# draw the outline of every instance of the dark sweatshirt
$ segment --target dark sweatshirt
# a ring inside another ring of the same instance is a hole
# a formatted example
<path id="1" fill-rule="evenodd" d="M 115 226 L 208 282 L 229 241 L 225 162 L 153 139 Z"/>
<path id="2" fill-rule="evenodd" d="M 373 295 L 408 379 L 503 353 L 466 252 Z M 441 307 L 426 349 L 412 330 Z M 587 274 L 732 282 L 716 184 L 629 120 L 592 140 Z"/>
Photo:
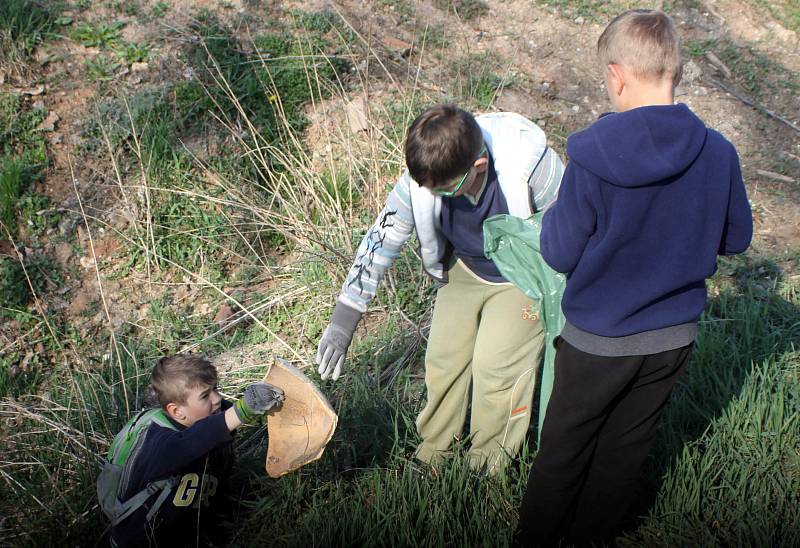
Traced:
<path id="1" fill-rule="evenodd" d="M 125 547 L 167 547 L 204 546 L 218 534 L 219 526 L 217 516 L 224 498 L 233 459 L 232 436 L 225 422 L 224 411 L 232 405 L 224 399 L 219 412 L 199 421 L 187 428 L 173 421 L 177 431 L 153 423 L 143 433 L 143 446 L 131 469 L 129 485 L 121 497 L 123 501 L 138 493 L 150 482 L 175 476 L 179 481 L 155 516 L 152 523 L 147 523 L 145 516 L 158 495 L 154 494 L 145 505 L 111 530 L 112 546 Z"/>
<path id="2" fill-rule="evenodd" d="M 705 280 L 716 271 L 716 255 L 745 252 L 752 238 L 752 218 L 735 147 L 717 132 L 709 128 L 684 105 L 640 107 L 626 112 L 605 115 L 585 130 L 570 135 L 567 144 L 568 163 L 556 203 L 545 213 L 541 237 L 542 256 L 553 269 L 568 274 L 562 306 L 567 322 L 562 336 L 582 351 L 604 355 L 648 354 L 675 348 L 692 342 L 706 299 Z"/>

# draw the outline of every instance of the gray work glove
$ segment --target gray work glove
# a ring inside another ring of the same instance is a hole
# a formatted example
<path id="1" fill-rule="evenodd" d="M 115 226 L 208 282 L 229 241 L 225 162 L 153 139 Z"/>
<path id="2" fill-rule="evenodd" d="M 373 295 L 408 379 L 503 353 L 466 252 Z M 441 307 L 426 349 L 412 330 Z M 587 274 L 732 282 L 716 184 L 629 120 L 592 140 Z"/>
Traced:
<path id="1" fill-rule="evenodd" d="M 268 411 L 282 403 L 284 399 L 284 394 L 283 390 L 268 383 L 264 382 L 257 382 L 248 386 L 245 390 L 243 395 L 234 405 L 234 409 L 238 417 L 243 423 L 250 424 L 254 423 Z"/>
<path id="2" fill-rule="evenodd" d="M 336 381 L 340 374 L 343 363 L 357 325 L 362 316 L 361 312 L 350 307 L 341 302 L 337 302 L 330 323 L 324 332 L 317 349 L 316 362 L 319 366 L 318 371 L 323 380 L 330 378 Z"/>

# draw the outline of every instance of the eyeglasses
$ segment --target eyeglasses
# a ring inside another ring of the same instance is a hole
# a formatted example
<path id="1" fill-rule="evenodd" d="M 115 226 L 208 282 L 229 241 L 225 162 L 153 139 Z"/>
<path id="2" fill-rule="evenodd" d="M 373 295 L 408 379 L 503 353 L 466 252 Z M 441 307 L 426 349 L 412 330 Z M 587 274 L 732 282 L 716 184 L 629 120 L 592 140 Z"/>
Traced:
<path id="1" fill-rule="evenodd" d="M 438 195 L 445 197 L 451 197 L 457 193 L 463 185 L 467 177 L 471 171 L 474 166 L 471 165 L 470 167 L 464 174 L 456 186 L 451 190 L 431 189 L 432 192 Z M 485 145 L 483 145 L 475 161 L 481 157 L 487 150 Z"/>

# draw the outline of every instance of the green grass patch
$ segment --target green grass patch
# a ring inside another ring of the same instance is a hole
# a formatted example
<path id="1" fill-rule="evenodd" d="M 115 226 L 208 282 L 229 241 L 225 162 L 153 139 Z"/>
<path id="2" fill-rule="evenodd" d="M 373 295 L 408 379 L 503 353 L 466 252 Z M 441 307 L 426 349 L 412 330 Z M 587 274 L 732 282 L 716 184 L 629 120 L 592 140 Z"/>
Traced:
<path id="1" fill-rule="evenodd" d="M 16 212 L 16 204 L 23 191 L 23 164 L 16 158 L 7 157 L 3 159 L 3 163 L 0 167 L 0 210 L 0 220 L 9 232 L 15 232 Z"/>
<path id="2" fill-rule="evenodd" d="M 413 18 L 416 12 L 416 5 L 408 0 L 378 0 L 378 4 L 396 15 L 402 20 L 407 20 Z"/>
<path id="3" fill-rule="evenodd" d="M 645 485 L 649 493 L 643 520 L 616 544 L 623 546 L 729 546 L 734 545 L 797 546 L 800 509 L 800 430 L 800 356 L 795 348 L 800 338 L 800 287 L 783 279 L 780 270 L 769 262 L 738 259 L 721 261 L 720 273 L 711 284 L 712 291 L 688 374 L 675 391 L 659 428 L 656 448 Z M 377 539 L 386 546 L 509 545 L 532 456 L 526 452 L 500 478 L 488 479 L 469 470 L 463 445 L 455 447 L 454 456 L 435 470 L 419 468 L 409 460 L 418 441 L 413 422 L 424 401 L 420 378 L 424 345 L 405 356 L 415 338 L 402 321 L 390 321 L 380 333 L 357 340 L 343 379 L 321 384 L 340 415 L 339 427 L 321 460 L 278 480 L 267 478 L 263 472 L 265 444 L 262 430 L 251 427 L 236 437 L 239 462 L 234 479 L 233 517 L 226 524 L 234 546 L 250 546 L 253 538 L 271 538 L 278 545 L 370 545 Z M 64 370 L 60 386 L 51 388 L 47 402 L 30 397 L 0 402 L 5 417 L 14 416 L 16 436 L 0 437 L 10 486 L 0 492 L 0 504 L 17 544 L 40 545 L 56 538 L 80 545 L 96 538 L 105 525 L 94 504 L 93 481 L 108 440 L 141 402 L 144 384 L 155 357 L 174 348 L 135 347 L 128 337 L 117 337 L 128 345 L 97 364 Z M 200 323 L 173 337 L 178 342 L 197 340 L 207 328 Z M 191 312 L 176 309 L 169 325 L 192 324 Z M 238 386 L 254 372 L 243 371 L 225 376 L 226 385 Z M 316 280 L 325 274 L 313 268 L 305 274 Z M 289 306 L 288 314 L 307 314 Z"/>
<path id="4" fill-rule="evenodd" d="M 155 18 L 162 18 L 166 15 L 169 10 L 170 6 L 167 2 L 156 2 L 151 9 L 151 15 Z"/>
<path id="5" fill-rule="evenodd" d="M 63 355 L 61 351 L 63 343 L 68 337 L 69 328 L 64 326 L 63 319 L 54 314 L 45 319 L 29 304 L 33 296 L 31 285 L 39 298 L 46 291 L 51 290 L 62 281 L 59 270 L 52 260 L 41 253 L 23 258 L 24 266 L 16 258 L 0 255 L 0 324 L 10 329 L 12 333 L 24 333 L 24 337 L 14 340 L 7 337 L 4 341 L 4 351 L 0 355 L 0 398 L 11 397 L 17 398 L 34 393 L 49 379 L 53 367 L 58 361 L 57 357 Z"/>
<path id="6" fill-rule="evenodd" d="M 29 54 L 47 35 L 53 32 L 55 28 L 56 12 L 48 7 L 48 3 L 30 0 L 3 0 L 0 4 L 0 35 L 5 35 L 7 42 L 6 47 L 0 54 L 0 61 L 9 58 L 13 52 L 8 50 L 10 46 L 25 54 Z"/>
<path id="7" fill-rule="evenodd" d="M 25 276 L 25 271 L 21 263 L 15 257 L 0 257 L 0 301 L 4 306 L 11 309 L 25 305 L 29 300 L 31 296 L 31 292 Z"/>
<path id="8" fill-rule="evenodd" d="M 451 71 L 454 82 L 452 89 L 455 96 L 451 100 L 465 103 L 475 109 L 483 110 L 491 106 L 497 93 L 503 88 L 513 86 L 511 78 L 499 75 L 506 68 L 498 57 L 488 52 L 486 53 L 474 54 L 463 57 L 452 64 Z"/>
<path id="9" fill-rule="evenodd" d="M 486 74 L 470 78 L 467 89 L 467 96 L 473 99 L 479 108 L 487 108 L 491 105 L 499 90 L 504 87 L 508 87 L 503 79 L 494 74 Z"/>
<path id="10" fill-rule="evenodd" d="M 26 246 L 36 249 L 42 248 L 41 242 L 48 231 L 56 229 L 63 216 L 63 212 L 54 206 L 51 198 L 32 192 L 25 192 L 18 201 L 18 208 L 19 216 L 22 226 L 20 233 L 24 235 Z"/>
<path id="11" fill-rule="evenodd" d="M 117 21 L 110 23 L 99 21 L 91 23 L 86 23 L 76 26 L 70 33 L 70 37 L 86 47 L 96 47 L 104 49 L 108 49 L 116 45 L 121 38 L 120 31 L 124 23 Z"/>
<path id="12" fill-rule="evenodd" d="M 13 464 L 10 474 L 4 474 L 3 488 L 0 492 L 0 506 L 4 514 L 3 537 L 16 546 L 41 546 L 49 544 L 94 545 L 108 525 L 96 505 L 94 483 L 102 457 L 113 434 L 122 426 L 129 414 L 141 404 L 146 376 L 140 375 L 143 357 L 136 349 L 121 348 L 110 353 L 102 362 L 86 363 L 70 360 L 60 367 L 58 383 L 52 383 L 45 398 L 30 396 L 0 400 L 0 412 L 4 419 L 15 416 L 14 431 L 25 436 L 9 436 L 6 430 L 0 440 L 5 461 Z"/>
<path id="13" fill-rule="evenodd" d="M 27 109 L 23 107 L 21 95 L 3 92 L 0 96 L 0 171 L 0 220 L 13 236 L 16 231 L 16 223 L 20 197 L 40 175 L 47 162 L 46 148 L 44 136 L 36 127 L 44 120 L 46 112 L 42 109 Z M 0 237 L 5 237 L 5 233 L 0 233 Z"/>
<path id="14" fill-rule="evenodd" d="M 195 39 L 182 53 L 195 78 L 160 89 L 146 90 L 124 101 L 117 97 L 99 104 L 98 113 L 84 127 L 85 149 L 99 155 L 107 153 L 106 135 L 113 150 L 124 149 L 123 162 L 126 174 L 145 169 L 150 189 L 147 226 L 136 227 L 131 239 L 140 241 L 129 254 L 129 265 L 149 265 L 152 258 L 162 268 L 178 265 L 215 282 L 225 278 L 232 255 L 241 263 L 255 262 L 266 238 L 273 251 L 286 241 L 259 228 L 250 204 L 268 204 L 271 198 L 264 182 L 270 176 L 263 171 L 287 169 L 279 162 L 256 166 L 249 156 L 242 156 L 241 145 L 215 139 L 214 152 L 200 155 L 205 162 L 237 189 L 232 197 L 230 187 L 223 188 L 205 180 L 182 143 L 210 141 L 220 129 L 218 119 L 232 127 L 253 128 L 245 139 L 260 147 L 273 146 L 289 153 L 296 145 L 294 138 L 308 124 L 302 109 L 307 102 L 329 96 L 339 84 L 338 79 L 350 66 L 340 58 L 326 53 L 333 50 L 332 36 L 341 36 L 338 20 L 329 11 L 298 16 L 294 27 L 258 36 L 251 45 L 238 42 L 231 29 L 207 12 L 201 12 L 190 26 Z M 348 177 L 323 177 L 327 191 L 349 205 L 357 198 Z M 105 78 L 112 70 L 98 70 L 97 79 Z M 233 199 L 242 206 L 221 205 Z M 269 163 L 274 161 L 274 155 L 266 154 Z M 148 237 L 139 237 L 144 229 Z"/>
<path id="15" fill-rule="evenodd" d="M 148 60 L 150 53 L 151 46 L 146 42 L 123 42 L 117 47 L 116 52 L 119 59 L 127 64 L 130 64 L 138 62 L 144 62 Z"/>
<path id="16" fill-rule="evenodd" d="M 114 3 L 114 9 L 123 13 L 129 16 L 135 16 L 140 15 L 142 9 L 139 0 L 120 0 Z"/>
<path id="17" fill-rule="evenodd" d="M 26 108 L 23 103 L 21 95 L 13 93 L 1 93 L 0 98 L 0 157 L 18 157 L 28 168 L 38 170 L 46 164 L 47 160 L 45 140 L 41 132 L 37 130 L 38 125 L 44 120 L 46 113 L 45 109 L 31 108 Z"/>
<path id="18" fill-rule="evenodd" d="M 96 82 L 106 82 L 112 80 L 116 71 L 122 66 L 112 58 L 103 54 L 90 58 L 86 59 L 84 63 L 86 71 L 86 75 L 89 80 Z"/>
<path id="19" fill-rule="evenodd" d="M 30 300 L 34 293 L 40 297 L 48 290 L 56 289 L 62 281 L 61 275 L 57 266 L 51 258 L 43 253 L 32 253 L 24 257 L 24 264 L 14 257 L 0 256 L 0 273 L 2 273 L 2 280 L 0 280 L 0 301 L 3 307 L 10 310 L 23 308 Z"/>
<path id="20" fill-rule="evenodd" d="M 255 51 L 250 54 L 245 53 L 245 48 L 233 37 L 229 28 L 207 13 L 199 15 L 192 28 L 199 42 L 185 49 L 187 60 L 197 73 L 199 82 L 227 118 L 236 118 L 235 106 L 231 98 L 235 97 L 245 114 L 268 142 L 275 142 L 282 138 L 285 126 L 294 131 L 300 131 L 307 122 L 300 108 L 306 102 L 329 95 L 329 86 L 350 67 L 345 61 L 328 53 L 334 46 L 326 37 L 335 27 L 333 16 L 327 12 L 305 14 L 299 20 L 300 27 L 255 37 Z M 226 93 L 217 83 L 222 79 L 230 86 L 230 93 Z"/>
<path id="21" fill-rule="evenodd" d="M 757 8 L 768 10 L 770 14 L 780 22 L 787 28 L 796 32 L 800 32 L 800 1 L 796 0 L 750 0 Z"/>

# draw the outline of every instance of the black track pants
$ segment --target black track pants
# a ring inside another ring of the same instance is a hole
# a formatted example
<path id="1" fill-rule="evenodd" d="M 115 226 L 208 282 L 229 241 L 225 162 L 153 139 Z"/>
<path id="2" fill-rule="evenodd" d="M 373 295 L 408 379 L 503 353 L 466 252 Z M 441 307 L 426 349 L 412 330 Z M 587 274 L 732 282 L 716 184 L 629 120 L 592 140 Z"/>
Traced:
<path id="1" fill-rule="evenodd" d="M 524 546 L 557 546 L 564 540 L 581 545 L 608 541 L 617 534 L 631 503 L 643 464 L 653 444 L 657 422 L 673 387 L 688 363 L 693 345 L 656 354 L 639 356 L 605 357 L 584 353 L 558 337 L 555 364 L 555 382 L 542 430 L 540 448 L 533 465 L 522 504 L 516 542 Z"/>

